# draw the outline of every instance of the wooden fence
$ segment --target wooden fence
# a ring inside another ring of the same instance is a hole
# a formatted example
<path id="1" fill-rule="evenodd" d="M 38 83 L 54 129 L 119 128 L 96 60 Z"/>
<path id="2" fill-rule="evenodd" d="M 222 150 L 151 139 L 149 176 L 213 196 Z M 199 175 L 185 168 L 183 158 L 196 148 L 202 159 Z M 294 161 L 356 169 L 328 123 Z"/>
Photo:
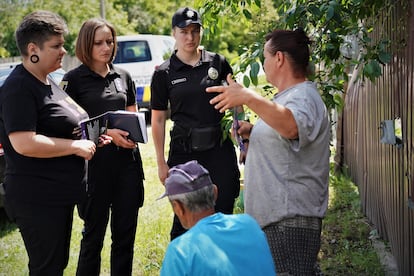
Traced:
<path id="1" fill-rule="evenodd" d="M 414 148 L 414 114 L 413 110 L 414 96 L 414 5 L 412 0 L 394 1 L 397 7 L 387 10 L 387 14 L 378 15 L 376 32 L 372 36 L 373 40 L 377 40 L 380 36 L 387 35 L 391 40 L 391 50 L 393 54 L 391 63 L 383 67 L 383 75 L 373 83 L 368 80 L 351 81 L 345 97 L 345 108 L 342 115 L 342 142 L 338 148 L 341 152 L 342 162 L 350 175 L 359 188 L 363 211 L 376 228 L 381 237 L 389 242 L 391 251 L 396 260 L 400 275 L 414 275 L 414 211 L 413 207 L 414 195 L 414 158 L 413 154 Z M 391 127 L 390 137 L 385 136 L 385 126 Z M 402 144 L 398 143 L 398 137 L 402 133 Z M 354 76 L 359 72 L 355 69 Z M 397 131 L 391 131 L 394 126 Z M 384 141 L 388 137 L 391 141 Z M 392 141 L 396 136 L 396 141 Z"/>

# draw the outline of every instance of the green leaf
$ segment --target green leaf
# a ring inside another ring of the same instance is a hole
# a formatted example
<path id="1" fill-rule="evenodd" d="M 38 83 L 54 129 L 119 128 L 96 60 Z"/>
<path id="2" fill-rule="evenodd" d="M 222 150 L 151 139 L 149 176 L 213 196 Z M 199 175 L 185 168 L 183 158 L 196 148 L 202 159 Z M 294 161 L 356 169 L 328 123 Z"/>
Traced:
<path id="1" fill-rule="evenodd" d="M 327 13 L 327 21 L 331 20 L 333 17 L 335 12 L 334 7 L 330 5 L 328 8 Z"/>
<path id="2" fill-rule="evenodd" d="M 381 75 L 381 68 L 378 61 L 374 60 L 371 60 L 365 65 L 363 71 L 365 76 L 369 78 L 372 82 L 373 81 L 378 77 Z"/>
<path id="3" fill-rule="evenodd" d="M 252 15 L 251 14 L 247 9 L 243 9 L 243 13 L 246 18 L 250 20 L 252 19 Z"/>
<path id="4" fill-rule="evenodd" d="M 260 68 L 260 67 L 259 63 L 255 61 L 256 62 L 251 63 L 250 66 L 250 70 L 249 75 L 252 83 L 256 86 L 258 85 L 258 75 Z"/>
<path id="5" fill-rule="evenodd" d="M 379 61 L 383 64 L 387 64 L 391 61 L 392 55 L 390 53 L 382 51 L 380 51 L 378 57 Z"/>
<path id="6" fill-rule="evenodd" d="M 259 49 L 257 49 L 253 52 L 251 56 L 252 56 L 252 58 L 258 57 L 260 55 L 261 51 L 261 49 L 257 48 Z"/>
<path id="7" fill-rule="evenodd" d="M 251 71 L 250 69 L 251 75 L 256 76 L 257 76 L 260 70 L 260 66 L 258 62 L 255 62 L 251 63 Z"/>
<path id="8" fill-rule="evenodd" d="M 243 84 L 245 87 L 249 87 L 250 85 L 250 81 L 249 77 L 245 75 L 243 78 Z"/>
<path id="9" fill-rule="evenodd" d="M 252 85 L 258 86 L 258 79 L 257 75 L 253 76 L 250 76 L 251 82 L 254 84 Z"/>
<path id="10" fill-rule="evenodd" d="M 308 10 L 311 14 L 313 16 L 316 18 L 319 18 L 321 14 L 320 8 L 319 8 L 315 5 L 311 4 L 308 9 Z"/>

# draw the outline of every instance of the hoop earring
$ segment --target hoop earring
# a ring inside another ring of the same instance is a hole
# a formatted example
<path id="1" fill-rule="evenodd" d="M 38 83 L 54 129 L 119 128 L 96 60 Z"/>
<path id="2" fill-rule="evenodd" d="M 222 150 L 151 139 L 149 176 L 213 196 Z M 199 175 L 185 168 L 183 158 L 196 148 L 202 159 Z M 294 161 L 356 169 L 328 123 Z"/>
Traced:
<path id="1" fill-rule="evenodd" d="M 39 56 L 35 54 L 34 54 L 30 56 L 30 61 L 33 63 L 38 63 L 39 61 Z"/>

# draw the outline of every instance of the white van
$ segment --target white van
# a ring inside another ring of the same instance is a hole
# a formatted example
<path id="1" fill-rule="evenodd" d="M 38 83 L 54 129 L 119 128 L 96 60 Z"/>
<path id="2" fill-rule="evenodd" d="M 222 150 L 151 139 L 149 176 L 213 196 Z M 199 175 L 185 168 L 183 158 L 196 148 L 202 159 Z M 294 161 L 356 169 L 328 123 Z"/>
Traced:
<path id="1" fill-rule="evenodd" d="M 170 56 L 174 49 L 175 43 L 175 39 L 171 36 L 144 34 L 139 34 L 139 35 L 117 36 L 118 49 L 113 63 L 117 66 L 125 69 L 130 73 L 136 86 L 136 92 L 138 107 L 141 111 L 149 111 L 150 93 L 150 83 L 154 70 L 166 59 Z"/>

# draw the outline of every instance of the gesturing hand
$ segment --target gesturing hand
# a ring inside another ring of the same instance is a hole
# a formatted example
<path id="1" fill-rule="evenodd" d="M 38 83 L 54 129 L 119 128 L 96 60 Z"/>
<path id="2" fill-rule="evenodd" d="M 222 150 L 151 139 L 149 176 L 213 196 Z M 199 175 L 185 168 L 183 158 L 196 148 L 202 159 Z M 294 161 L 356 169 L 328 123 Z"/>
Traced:
<path id="1" fill-rule="evenodd" d="M 210 100 L 210 104 L 214 105 L 214 108 L 218 110 L 222 113 L 226 110 L 234 107 L 243 105 L 245 100 L 245 94 L 248 93 L 244 87 L 233 80 L 231 73 L 227 77 L 228 86 L 214 86 L 206 88 L 206 93 L 212 93 L 216 92 L 221 93 Z"/>

